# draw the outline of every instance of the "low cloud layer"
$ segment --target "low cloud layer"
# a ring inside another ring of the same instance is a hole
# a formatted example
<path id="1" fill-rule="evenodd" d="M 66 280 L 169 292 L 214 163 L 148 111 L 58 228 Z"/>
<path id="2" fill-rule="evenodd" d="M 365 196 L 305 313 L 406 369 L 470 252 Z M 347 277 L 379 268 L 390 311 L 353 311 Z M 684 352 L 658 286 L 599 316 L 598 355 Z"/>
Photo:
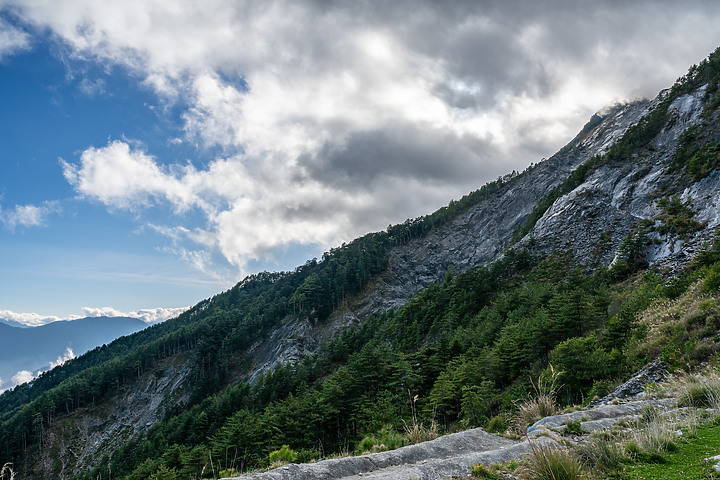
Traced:
<path id="1" fill-rule="evenodd" d="M 149 323 L 164 321 L 177 316 L 188 309 L 190 307 L 168 308 L 157 308 L 141 309 L 137 311 L 125 312 L 116 309 L 112 307 L 82 307 L 83 315 L 72 315 L 65 317 L 42 315 L 35 313 L 18 313 L 7 310 L 0 310 L 0 319 L 6 320 L 31 327 L 39 326 L 58 321 L 70 321 L 88 317 L 126 317 L 137 318 Z"/>
<path id="2" fill-rule="evenodd" d="M 49 31 L 72 61 L 123 67 L 164 105 L 180 109 L 181 142 L 197 147 L 194 162 L 176 163 L 153 154 L 153 146 L 129 139 L 111 140 L 104 145 L 80 146 L 79 157 L 62 160 L 63 174 L 80 198 L 117 210 L 133 211 L 140 224 L 166 237 L 165 251 L 173 252 L 207 276 L 216 275 L 230 264 L 238 276 L 250 272 L 252 262 L 270 261 L 297 245 L 326 248 L 410 217 L 426 213 L 511 170 L 521 170 L 568 142 L 595 110 L 615 101 L 654 95 L 720 43 L 720 11 L 713 1 L 453 2 L 449 4 L 432 1 L 362 2 L 281 1 L 263 2 L 129 0 L 124 2 L 0 0 L 32 31 Z M 149 221 L 144 214 L 158 208 L 170 209 L 172 216 L 164 225 Z M 107 84 L 87 81 L 87 95 L 103 95 Z"/>
<path id="3" fill-rule="evenodd" d="M 188 309 L 190 307 L 168 308 L 159 308 L 143 309 L 131 312 L 123 312 L 111 307 L 94 308 L 92 307 L 84 307 L 83 310 L 86 317 L 125 317 L 138 318 L 150 323 L 164 321 L 176 317 Z"/>
<path id="4" fill-rule="evenodd" d="M 62 365 L 68 361 L 74 359 L 75 355 L 71 347 L 67 347 L 63 355 L 58 356 L 56 360 L 49 363 L 49 368 L 52 369 L 58 366 Z"/>
<path id="5" fill-rule="evenodd" d="M 47 371 L 62 365 L 68 361 L 73 359 L 76 357 L 71 347 L 66 347 L 65 352 L 54 361 L 49 362 L 47 368 L 36 370 L 38 371 L 21 370 L 15 373 L 8 384 L 5 384 L 5 388 L 3 388 L 4 383 L 2 379 L 0 379 L 0 393 L 19 385 L 32 381 L 39 375 L 45 371 Z"/>
<path id="6" fill-rule="evenodd" d="M 59 317 L 42 315 L 35 313 L 18 313 L 7 310 L 0 310 L 0 318 L 28 326 L 38 326 L 57 321 L 64 320 Z"/>

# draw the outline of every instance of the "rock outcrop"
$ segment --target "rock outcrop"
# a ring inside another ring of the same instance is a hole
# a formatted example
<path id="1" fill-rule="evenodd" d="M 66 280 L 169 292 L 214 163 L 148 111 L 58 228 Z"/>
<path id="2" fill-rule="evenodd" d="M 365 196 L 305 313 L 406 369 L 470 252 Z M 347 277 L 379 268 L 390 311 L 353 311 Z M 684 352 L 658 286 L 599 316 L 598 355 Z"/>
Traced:
<path id="1" fill-rule="evenodd" d="M 626 399 L 632 397 L 638 396 L 643 393 L 647 384 L 652 383 L 659 383 L 666 379 L 667 371 L 667 367 L 666 363 L 658 358 L 641 370 L 629 380 L 616 388 L 613 392 L 602 398 L 591 401 L 586 407 L 592 408 L 608 404 L 616 399 Z"/>
<path id="2" fill-rule="evenodd" d="M 441 437 L 434 440 L 389 451 L 358 456 L 333 459 L 307 464 L 290 464 L 269 471 L 245 474 L 234 478 L 240 480 L 404 480 L 411 478 L 422 480 L 434 480 L 469 474 L 473 465 L 480 464 L 488 465 L 521 458 L 537 447 L 558 446 L 561 442 L 560 435 L 569 422 L 580 422 L 581 428 L 587 432 L 609 429 L 622 420 L 639 418 L 644 410 L 650 406 L 662 410 L 673 407 L 675 399 L 667 398 L 658 400 L 638 401 L 606 406 L 543 418 L 528 428 L 525 440 L 514 440 L 488 433 L 478 428 Z"/>

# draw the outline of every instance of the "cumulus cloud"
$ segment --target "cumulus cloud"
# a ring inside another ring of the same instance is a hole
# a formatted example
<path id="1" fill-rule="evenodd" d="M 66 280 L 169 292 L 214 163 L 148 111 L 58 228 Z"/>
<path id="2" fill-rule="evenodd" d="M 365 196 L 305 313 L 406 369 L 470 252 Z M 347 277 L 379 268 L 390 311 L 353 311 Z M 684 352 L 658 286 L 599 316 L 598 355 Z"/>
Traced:
<path id="1" fill-rule="evenodd" d="M 62 160 L 64 176 L 80 195 L 114 209 L 133 210 L 141 220 L 144 210 L 169 205 L 176 216 L 165 224 L 151 227 L 168 238 L 168 250 L 210 276 L 220 267 L 212 260 L 217 253 L 244 274 L 255 260 L 271 260 L 294 245 L 332 246 L 366 232 L 430 211 L 500 175 L 548 156 L 573 136 L 594 111 L 617 100 L 654 95 L 720 43 L 720 13 L 713 1 L 642 1 L 456 2 L 440 4 L 434 1 L 359 2 L 287 1 L 260 2 L 131 0 L 115 3 L 79 0 L 71 2 L 0 0 L 31 27 L 49 29 L 67 48 L 73 58 L 127 69 L 164 102 L 181 107 L 182 141 L 198 146 L 199 163 L 174 163 L 154 157 L 152 147 L 124 139 L 86 148 L 77 159 Z M 195 210 L 201 213 L 202 224 L 188 219 Z M 210 151 L 222 151 L 221 157 L 202 157 Z"/>
<path id="2" fill-rule="evenodd" d="M 162 171 L 155 163 L 152 157 L 137 149 L 131 150 L 127 142 L 114 141 L 102 148 L 89 148 L 82 153 L 79 165 L 60 160 L 65 177 L 80 194 L 96 199 L 109 206 L 125 208 L 148 204 L 156 196 L 164 196 L 180 208 L 186 208 L 192 200 L 187 196 L 191 193 L 178 182 L 172 175 Z"/>
<path id="3" fill-rule="evenodd" d="M 47 201 L 38 206 L 32 205 L 16 205 L 11 211 L 4 211 L 0 208 L 0 221 L 9 229 L 13 231 L 19 226 L 27 228 L 32 227 L 38 227 L 45 226 L 47 217 L 53 214 L 61 212 L 58 202 L 54 201 Z"/>
<path id="4" fill-rule="evenodd" d="M 21 370 L 16 373 L 12 378 L 12 382 L 14 385 L 18 385 L 30 382 L 34 379 L 34 374 L 27 370 Z"/>
<path id="5" fill-rule="evenodd" d="M 44 370 L 41 369 L 34 372 L 27 370 L 23 370 L 19 371 L 12 377 L 11 381 L 10 388 L 32 381 L 45 370 L 49 370 L 62 365 L 68 361 L 76 357 L 71 347 L 66 347 L 65 352 L 57 357 L 57 359 L 48 363 L 48 368 Z M 0 393 L 7 389 L 2 389 L 3 382 L 0 378 Z"/>

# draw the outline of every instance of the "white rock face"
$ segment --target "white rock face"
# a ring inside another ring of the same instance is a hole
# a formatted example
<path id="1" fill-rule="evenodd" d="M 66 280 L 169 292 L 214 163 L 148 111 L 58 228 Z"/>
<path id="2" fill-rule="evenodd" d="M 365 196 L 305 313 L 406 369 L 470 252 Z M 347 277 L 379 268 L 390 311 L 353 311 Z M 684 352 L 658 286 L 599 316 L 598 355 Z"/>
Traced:
<path id="1" fill-rule="evenodd" d="M 569 250 L 580 261 L 589 265 L 600 264 L 609 265 L 617 258 L 617 250 L 626 234 L 634 229 L 641 219 L 653 221 L 662 210 L 656 205 L 659 199 L 675 194 L 684 201 L 689 200 L 696 213 L 696 220 L 706 224 L 706 228 L 683 239 L 670 235 L 650 236 L 656 242 L 648 247 L 647 258 L 650 263 L 675 271 L 690 260 L 712 238 L 714 228 L 720 224 L 720 172 L 716 171 L 708 177 L 682 190 L 667 190 L 669 186 L 679 184 L 679 175 L 670 173 L 668 168 L 674 154 L 677 140 L 687 128 L 700 122 L 706 88 L 704 86 L 695 91 L 677 98 L 668 108 L 670 121 L 650 143 L 650 153 L 620 162 L 610 163 L 599 168 L 581 185 L 568 194 L 558 198 L 529 234 L 542 244 L 556 243 L 552 250 Z M 652 103 L 658 104 L 659 98 Z"/>
<path id="2" fill-rule="evenodd" d="M 441 281 L 451 266 L 460 272 L 501 258 L 515 229 L 523 225 L 538 202 L 563 181 L 573 170 L 593 156 L 605 152 L 629 127 L 647 113 L 650 102 L 644 101 L 611 108 L 604 119 L 588 132 L 583 132 L 559 153 L 520 174 L 490 198 L 476 205 L 449 223 L 433 230 L 426 236 L 392 250 L 389 270 L 381 282 L 356 309 L 358 317 L 400 307 L 413 294 L 432 283 Z M 576 217 L 593 216 L 594 198 L 602 192 L 600 187 L 605 178 L 590 179 L 587 183 L 556 202 L 525 240 L 525 245 L 531 236 L 550 241 L 554 236 L 563 236 L 565 222 Z M 612 244 L 619 244 L 623 238 L 619 234 Z M 613 173 L 620 180 L 621 173 Z"/>

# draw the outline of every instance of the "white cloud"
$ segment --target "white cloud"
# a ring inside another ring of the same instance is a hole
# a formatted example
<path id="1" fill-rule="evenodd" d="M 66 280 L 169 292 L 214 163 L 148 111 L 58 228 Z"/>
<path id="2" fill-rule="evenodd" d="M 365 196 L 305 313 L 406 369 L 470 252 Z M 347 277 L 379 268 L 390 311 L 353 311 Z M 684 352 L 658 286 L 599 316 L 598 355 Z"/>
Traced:
<path id="1" fill-rule="evenodd" d="M 49 363 L 50 370 L 63 364 L 72 359 L 76 357 L 73 351 L 70 347 L 66 347 L 64 354 L 60 356 L 54 361 Z"/>
<path id="2" fill-rule="evenodd" d="M 11 378 L 11 387 L 27 383 L 33 380 L 37 375 L 41 374 L 44 370 L 39 370 L 35 372 L 32 372 L 28 370 L 20 370 Z M 57 359 L 48 363 L 49 369 L 52 369 L 63 364 L 76 357 L 73 351 L 70 347 L 66 347 L 64 354 L 57 357 Z M 4 391 L 1 387 L 3 382 L 0 379 L 0 394 Z"/>
<path id="3" fill-rule="evenodd" d="M 78 87 L 82 93 L 89 97 L 93 97 L 105 93 L 106 86 L 106 82 L 102 79 L 98 79 L 92 80 L 88 78 L 83 78 L 80 83 Z"/>
<path id="4" fill-rule="evenodd" d="M 35 313 L 18 313 L 7 310 L 0 310 L 0 318 L 17 322 L 30 327 L 35 327 L 58 321 L 70 321 L 88 317 L 99 317 L 103 316 L 112 317 L 128 317 L 141 319 L 149 323 L 153 322 L 164 321 L 177 316 L 191 307 L 172 307 L 166 308 L 160 307 L 154 308 L 140 309 L 136 311 L 124 312 L 111 307 L 82 307 L 83 315 L 70 315 L 63 317 L 43 315 Z"/>
<path id="5" fill-rule="evenodd" d="M 16 373 L 12 378 L 12 382 L 14 385 L 18 385 L 30 382 L 34 379 L 33 373 L 27 370 L 21 370 Z"/>
<path id="6" fill-rule="evenodd" d="M 0 219 L 10 230 L 14 230 L 18 225 L 26 228 L 33 227 L 38 227 L 45 226 L 48 215 L 61 212 L 58 202 L 52 201 L 47 201 L 38 206 L 32 205 L 17 205 L 10 211 L 2 211 L 0 208 Z"/>
<path id="7" fill-rule="evenodd" d="M 30 45 L 30 35 L 23 31 L 7 23 L 0 18 L 0 60 L 4 57 L 18 52 L 19 51 L 28 49 Z"/>
<path id="8" fill-rule="evenodd" d="M 148 323 L 164 321 L 176 317 L 191 307 L 165 308 L 159 308 L 141 309 L 137 311 L 129 312 L 123 312 L 111 307 L 102 307 L 98 308 L 92 307 L 82 307 L 86 317 L 98 317 L 102 316 L 113 317 L 129 317 L 142 319 Z"/>
<path id="9" fill-rule="evenodd" d="M 30 25 L 51 31 L 77 59 L 126 68 L 167 104 L 180 105 L 184 141 L 200 144 L 199 157 L 217 145 L 224 154 L 222 158 L 202 158 L 196 167 L 186 163 L 169 166 L 152 155 L 152 147 L 121 139 L 83 150 L 78 161 L 62 161 L 64 175 L 79 194 L 112 208 L 139 212 L 157 205 L 170 205 L 178 215 L 153 229 L 169 238 L 169 250 L 208 276 L 218 275 L 217 253 L 244 274 L 254 260 L 270 260 L 297 244 L 327 247 L 413 216 L 427 213 L 489 180 L 547 156 L 571 138 L 595 110 L 618 99 L 655 94 L 720 43 L 720 12 L 712 2 L 520 2 L 453 2 L 438 9 L 438 2 L 291 2 L 127 0 L 123 2 L 2 0 Z M 192 208 L 201 211 L 202 223 L 188 220 Z"/>
<path id="10" fill-rule="evenodd" d="M 184 209 L 193 203 L 192 192 L 187 189 L 171 174 L 162 171 L 155 163 L 152 157 L 137 149 L 131 150 L 127 142 L 116 140 L 101 148 L 89 148 L 82 153 L 79 166 L 60 160 L 65 177 L 75 188 L 81 194 L 100 201 L 106 205 L 121 208 L 130 208 L 148 204 L 154 196 L 165 196 L 179 208 Z"/>
<path id="11" fill-rule="evenodd" d="M 11 320 L 28 326 L 38 326 L 53 322 L 62 320 L 60 317 L 54 316 L 41 315 L 36 313 L 17 313 L 7 310 L 0 310 L 0 318 L 3 318 L 7 320 Z"/>

